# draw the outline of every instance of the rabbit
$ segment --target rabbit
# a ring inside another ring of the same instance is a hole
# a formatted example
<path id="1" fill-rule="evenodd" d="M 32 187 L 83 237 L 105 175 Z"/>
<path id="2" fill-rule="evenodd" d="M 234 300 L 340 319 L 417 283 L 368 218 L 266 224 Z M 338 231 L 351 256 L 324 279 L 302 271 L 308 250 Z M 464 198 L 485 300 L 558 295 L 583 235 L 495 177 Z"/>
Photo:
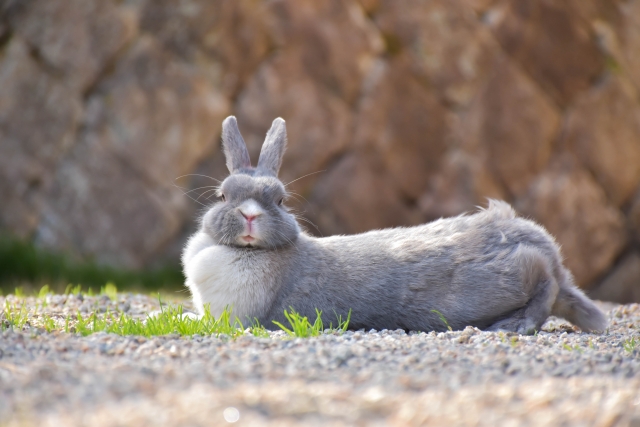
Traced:
<path id="1" fill-rule="evenodd" d="M 274 120 L 262 147 L 257 166 L 252 167 L 248 152 L 234 116 L 224 119 L 222 127 L 223 149 L 230 174 L 216 190 L 219 198 L 202 217 L 199 229 L 187 242 L 182 258 L 186 282 L 198 311 L 201 316 L 207 306 L 216 317 L 228 306 L 239 320 L 258 321 L 268 329 L 277 329 L 273 320 L 287 325 L 284 311 L 292 309 L 313 320 L 320 310 L 325 325 L 350 316 L 349 329 L 424 331 L 460 330 L 469 325 L 486 330 L 531 334 L 540 329 L 550 314 L 563 317 L 585 331 L 602 331 L 608 326 L 603 312 L 575 286 L 572 274 L 564 267 L 558 244 L 544 228 L 530 220 L 519 218 L 507 202 L 490 200 L 486 209 L 417 226 L 376 230 L 354 235 L 341 235 L 319 238 L 305 233 L 285 205 L 287 190 L 278 177 L 287 140 L 285 122 L 281 117 Z"/>

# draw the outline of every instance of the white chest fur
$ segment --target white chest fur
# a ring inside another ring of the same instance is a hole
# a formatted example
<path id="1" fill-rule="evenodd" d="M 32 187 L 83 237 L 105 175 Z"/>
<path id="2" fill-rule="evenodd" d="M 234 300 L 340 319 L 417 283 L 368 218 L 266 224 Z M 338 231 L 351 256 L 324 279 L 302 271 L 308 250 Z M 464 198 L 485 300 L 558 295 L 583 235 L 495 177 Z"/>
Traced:
<path id="1" fill-rule="evenodd" d="M 184 271 L 186 276 L 186 284 L 191 291 L 194 303 L 201 315 L 204 311 L 204 306 L 208 304 L 212 315 L 218 317 L 227 306 L 233 309 L 233 315 L 244 321 L 258 317 L 271 305 L 276 285 L 273 276 L 275 266 L 270 254 L 266 252 L 232 248 L 227 246 L 215 245 L 207 235 L 199 234 L 190 239 L 183 256 Z"/>

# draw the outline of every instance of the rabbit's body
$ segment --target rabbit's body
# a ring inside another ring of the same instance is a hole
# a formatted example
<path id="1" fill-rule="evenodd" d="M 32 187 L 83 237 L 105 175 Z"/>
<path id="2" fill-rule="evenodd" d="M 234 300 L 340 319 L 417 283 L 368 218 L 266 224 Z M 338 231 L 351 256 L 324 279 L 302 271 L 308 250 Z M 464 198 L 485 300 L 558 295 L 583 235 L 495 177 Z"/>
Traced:
<path id="1" fill-rule="evenodd" d="M 316 238 L 303 233 L 281 203 L 279 181 L 267 171 L 247 168 L 244 158 L 241 166 L 229 167 L 233 174 L 222 184 L 220 192 L 233 195 L 216 205 L 204 216 L 201 230 L 190 239 L 183 256 L 184 272 L 196 306 L 201 313 L 207 303 L 213 315 L 219 315 L 227 305 L 241 320 L 257 318 L 266 327 L 274 328 L 273 320 L 286 324 L 283 312 L 292 308 L 313 320 L 316 309 L 322 311 L 324 324 L 337 323 L 337 315 L 345 319 L 351 309 L 350 328 L 424 330 L 461 329 L 468 325 L 486 329 L 500 329 L 531 334 L 552 314 L 561 315 L 586 330 L 604 329 L 606 321 L 599 309 L 575 287 L 571 274 L 563 266 L 559 249 L 553 238 L 541 227 L 530 221 L 518 217 L 507 203 L 492 201 L 487 209 L 474 214 L 444 219 L 414 227 L 378 230 L 356 235 Z M 233 156 L 233 150 L 225 146 L 227 157 Z"/>

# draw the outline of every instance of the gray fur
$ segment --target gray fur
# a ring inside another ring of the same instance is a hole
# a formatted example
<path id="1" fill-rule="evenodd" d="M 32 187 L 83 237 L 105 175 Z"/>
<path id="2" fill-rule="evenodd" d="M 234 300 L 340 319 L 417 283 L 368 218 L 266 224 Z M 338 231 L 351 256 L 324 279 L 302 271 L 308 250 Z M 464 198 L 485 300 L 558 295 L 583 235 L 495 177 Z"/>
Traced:
<path id="1" fill-rule="evenodd" d="M 229 116 L 222 122 L 222 134 L 223 148 L 226 160 L 226 164 L 231 174 L 243 168 L 250 168 L 251 164 L 249 154 L 244 140 L 239 131 L 236 119 L 234 116 Z"/>
<path id="2" fill-rule="evenodd" d="M 201 229 L 188 243 L 183 256 L 187 284 L 200 311 L 206 303 L 244 307 L 243 316 L 258 319 L 263 325 L 273 328 L 273 320 L 287 324 L 283 312 L 291 307 L 313 320 L 316 308 L 322 311 L 324 323 L 336 322 L 336 315 L 345 318 L 352 309 L 350 328 L 443 331 L 446 327 L 435 310 L 443 314 L 451 328 L 458 330 L 470 325 L 483 329 L 511 331 L 528 334 L 538 331 L 550 314 L 562 316 L 586 331 L 604 330 L 607 324 L 603 313 L 575 286 L 570 272 L 564 267 L 558 246 L 548 232 L 534 222 L 518 217 L 507 203 L 492 200 L 487 208 L 474 214 L 442 219 L 421 226 L 378 230 L 356 235 L 316 238 L 301 231 L 294 216 L 277 203 L 286 190 L 279 180 L 260 168 L 229 176 L 221 185 L 227 201 L 214 204 L 203 217 Z M 250 247 L 233 240 L 242 233 L 245 223 L 238 207 L 247 199 L 254 199 L 264 211 L 257 219 L 262 235 Z M 241 283 L 222 283 L 222 291 L 213 289 L 207 278 L 217 271 L 230 268 Z M 275 163 L 269 150 L 269 164 L 279 166 L 281 159 Z M 233 287 L 243 294 L 224 293 Z"/>
<path id="3" fill-rule="evenodd" d="M 277 176 L 282 163 L 282 158 L 286 149 L 287 139 L 285 121 L 281 118 L 276 118 L 273 122 L 271 127 L 266 136 L 265 142 L 263 144 L 258 163 L 258 169 L 262 170 L 271 174 Z"/>

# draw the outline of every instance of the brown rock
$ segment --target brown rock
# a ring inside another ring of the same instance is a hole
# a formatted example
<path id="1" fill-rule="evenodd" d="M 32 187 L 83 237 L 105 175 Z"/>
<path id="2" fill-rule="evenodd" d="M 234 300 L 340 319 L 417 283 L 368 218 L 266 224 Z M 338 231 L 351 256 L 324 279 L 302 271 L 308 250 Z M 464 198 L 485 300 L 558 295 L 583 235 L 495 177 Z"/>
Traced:
<path id="1" fill-rule="evenodd" d="M 238 97 L 236 109 L 239 125 L 249 148 L 252 160 L 256 165 L 260 148 L 273 119 L 280 116 L 287 120 L 288 146 L 280 176 L 285 183 L 325 169 L 330 161 L 343 151 L 352 137 L 352 115 L 348 103 L 354 101 L 364 78 L 371 67 L 372 59 L 379 50 L 371 25 L 366 23 L 360 7 L 350 1 L 314 2 L 296 2 L 282 1 L 272 3 L 269 17 L 276 42 L 282 46 L 281 51 L 265 62 Z M 301 193 L 304 198 L 319 175 L 313 175 L 295 182 L 289 189 Z"/>
<path id="2" fill-rule="evenodd" d="M 631 205 L 629 212 L 628 217 L 633 235 L 635 239 L 636 243 L 640 243 L 640 190 L 636 195 L 635 199 Z"/>
<path id="3" fill-rule="evenodd" d="M 535 84 L 506 58 L 501 58 L 496 64 L 491 75 L 467 111 L 461 114 L 461 145 L 465 146 L 469 152 L 487 160 L 486 166 L 495 176 L 497 180 L 514 197 L 522 195 L 531 181 L 547 164 L 550 159 L 560 119 L 559 112 L 552 102 L 541 92 Z"/>
<path id="4" fill-rule="evenodd" d="M 635 93 L 634 98 L 640 89 L 640 63 L 637 59 L 637 52 L 640 47 L 640 2 L 636 1 L 612 0 L 571 0 L 571 7 L 580 15 L 589 22 L 597 38 L 599 46 L 607 57 L 606 65 L 608 72 L 616 76 L 618 83 L 628 87 L 627 91 Z"/>
<path id="5" fill-rule="evenodd" d="M 154 0 L 146 2 L 141 13 L 141 28 L 158 38 L 167 50 L 184 60 L 199 65 L 214 85 L 221 88 L 225 94 L 235 94 L 246 82 L 273 46 L 269 35 L 265 17 L 267 11 L 264 3 L 254 0 L 236 0 L 232 1 L 220 0 Z"/>
<path id="6" fill-rule="evenodd" d="M 253 164 L 257 164 L 261 146 L 274 118 L 281 117 L 287 121 L 288 145 L 279 177 L 286 183 L 308 174 L 318 172 L 326 168 L 329 161 L 344 150 L 351 138 L 352 114 L 344 102 L 330 93 L 324 90 L 301 69 L 296 55 L 284 54 L 276 57 L 264 64 L 239 98 L 236 109 L 240 129 L 248 146 Z M 306 197 L 306 192 L 318 176 L 311 176 L 296 182 L 290 190 L 301 192 Z"/>
<path id="7" fill-rule="evenodd" d="M 640 50 L 640 0 L 627 1 L 620 5 L 619 10 L 621 11 L 622 17 L 620 24 L 616 27 L 620 41 L 621 56 L 622 56 L 621 62 L 624 70 L 632 80 L 637 90 L 640 91 L 640 55 L 637 54 Z"/>
<path id="8" fill-rule="evenodd" d="M 59 167 L 52 188 L 46 193 L 42 218 L 37 231 L 37 239 L 43 245 L 93 257 L 99 262 L 129 267 L 141 267 L 162 249 L 180 230 L 186 210 L 187 198 L 171 185 L 177 177 L 192 172 L 199 161 L 217 148 L 220 123 L 228 113 L 228 102 L 195 67 L 175 61 L 156 41 L 148 37 L 143 37 L 124 54 L 111 75 L 97 86 L 88 100 L 82 136 L 78 145 Z"/>
<path id="9" fill-rule="evenodd" d="M 370 78 L 360 106 L 355 137 L 355 145 L 373 151 L 388 172 L 389 178 L 405 198 L 416 200 L 427 189 L 429 178 L 437 171 L 447 146 L 449 131 L 449 115 L 430 91 L 408 73 L 406 63 L 399 57 L 387 63 L 380 63 L 375 76 Z"/>
<path id="10" fill-rule="evenodd" d="M 175 61 L 160 45 L 151 38 L 142 37 L 119 61 L 112 75 L 98 85 L 93 96 L 88 100 L 88 112 L 85 125 L 89 135 L 96 138 L 110 151 L 118 155 L 138 173 L 161 186 L 171 185 L 176 178 L 192 171 L 201 159 L 215 150 L 222 120 L 228 113 L 228 102 L 195 67 Z"/>
<path id="11" fill-rule="evenodd" d="M 415 224 L 421 221 L 420 215 L 406 207 L 399 195 L 394 189 L 385 173 L 384 169 L 375 158 L 362 153 L 354 153 L 346 156 L 321 180 L 315 188 L 312 197 L 311 218 L 325 235 L 363 232 L 374 229 L 394 226 Z M 313 227 L 306 226 L 312 233 Z"/>
<path id="12" fill-rule="evenodd" d="M 0 44 L 4 44 L 4 43 L 9 36 L 10 38 L 10 30 L 8 24 L 7 24 L 2 20 L 5 18 L 0 18 Z M 1 0 L 0 3 L 0 8 L 4 7 L 3 6 Z"/>
<path id="13" fill-rule="evenodd" d="M 363 10 L 367 15 L 371 15 L 375 14 L 378 9 L 380 5 L 380 0 L 357 0 L 357 2 L 361 7 Z"/>
<path id="14" fill-rule="evenodd" d="M 604 21 L 617 26 L 620 23 L 621 7 L 625 0 L 566 0 L 568 7 L 568 9 L 577 14 L 583 19 L 593 25 L 594 24 L 599 21 Z"/>
<path id="15" fill-rule="evenodd" d="M 366 17 L 358 4 L 351 0 L 331 0 L 318 2 L 314 0 L 285 0 L 272 2 L 270 8 L 269 20 L 274 40 L 279 47 L 298 57 L 303 73 L 307 74 L 318 84 L 328 91 L 350 104 L 354 103 L 360 91 L 362 80 L 369 72 L 376 55 L 382 52 L 383 43 L 378 31 Z"/>
<path id="16" fill-rule="evenodd" d="M 405 53 L 411 60 L 413 70 L 421 79 L 425 79 L 431 90 L 435 92 L 446 102 L 455 106 L 465 106 L 472 100 L 487 74 L 491 71 L 499 48 L 479 22 L 464 0 L 438 0 L 417 2 L 409 0 L 385 0 L 376 14 L 376 21 L 384 35 L 387 45 L 387 53 L 391 55 Z"/>
<path id="17" fill-rule="evenodd" d="M 597 180 L 604 188 L 609 198 L 615 205 L 620 206 L 626 202 L 640 183 L 640 105 L 628 93 L 618 79 L 610 78 L 603 84 L 593 89 L 578 100 L 568 116 L 564 138 L 567 145 L 593 173 Z"/>
<path id="18" fill-rule="evenodd" d="M 487 206 L 487 198 L 506 199 L 506 193 L 495 180 L 486 166 L 487 160 L 468 153 L 460 149 L 455 149 L 447 154 L 438 173 L 431 178 L 429 190 L 420 197 L 419 204 L 420 209 L 429 220 L 457 215 L 466 212 L 474 211 L 477 206 Z"/>
<path id="19" fill-rule="evenodd" d="M 561 105 L 568 105 L 577 94 L 590 86 L 603 71 L 605 63 L 604 57 L 600 52 L 588 24 L 570 9 L 567 3 L 550 0 L 529 1 L 525 0 L 510 0 L 504 11 L 491 21 L 496 37 L 507 53 L 512 57 Z"/>
<path id="20" fill-rule="evenodd" d="M 115 1 L 103 0 L 33 0 L 27 1 L 12 2 L 7 12 L 12 29 L 26 39 L 34 48 L 45 63 L 57 73 L 61 74 L 67 85 L 81 91 L 91 85 L 110 62 L 114 56 L 127 42 L 131 41 L 137 31 L 137 18 L 131 8 L 117 7 Z"/>
<path id="21" fill-rule="evenodd" d="M 82 257 L 90 257 L 101 263 L 138 268 L 156 254 L 179 229 L 182 219 L 180 215 L 186 201 L 176 189 L 172 191 L 149 185 L 120 158 L 109 151 L 92 136 L 78 143 L 58 169 L 53 186 L 46 194 L 42 218 L 35 237 L 38 243 L 51 248 L 64 250 Z"/>
<path id="22" fill-rule="evenodd" d="M 0 0 L 0 228 L 28 237 L 33 234 L 44 244 L 119 265 L 141 266 L 171 252 L 177 255 L 198 204 L 170 189 L 175 177 L 196 172 L 219 179 L 226 175 L 218 138 L 220 121 L 233 110 L 255 161 L 271 120 L 280 115 L 288 121 L 289 145 L 281 175 L 285 183 L 312 173 L 289 186 L 297 203 L 324 233 L 348 233 L 454 215 L 486 204 L 485 196 L 515 201 L 556 233 L 580 282 L 586 287 L 602 277 L 623 251 L 627 239 L 640 243 L 640 192 L 639 161 L 640 0 L 325 0 L 236 0 Z M 213 179 L 181 180 L 205 205 Z M 563 148 L 577 159 L 566 165 L 554 157 Z M 627 212 L 628 236 L 619 208 Z"/>
<path id="23" fill-rule="evenodd" d="M 50 180 L 50 176 L 46 172 L 41 163 L 24 152 L 19 145 L 4 141 L 0 146 L 0 228 L 4 233 L 8 232 L 20 238 L 28 238 L 36 227 L 39 220 L 40 210 L 41 187 L 44 179 Z"/>
<path id="24" fill-rule="evenodd" d="M 589 293 L 591 298 L 626 304 L 636 302 L 640 302 L 640 253 L 636 252 L 632 252 L 623 258 L 621 262 L 613 268 L 612 272 L 593 290 Z"/>
<path id="25" fill-rule="evenodd" d="M 40 210 L 39 201 L 41 192 L 51 180 L 56 163 L 60 157 L 72 144 L 81 108 L 79 100 L 54 78 L 44 72 L 30 54 L 28 45 L 18 36 L 13 36 L 0 57 L 0 198 L 2 205 L 0 212 L 0 227 L 5 228 L 20 236 L 28 236 L 36 226 Z"/>
<path id="26" fill-rule="evenodd" d="M 573 273 L 579 286 L 587 289 L 593 286 L 595 280 L 606 271 L 625 246 L 626 240 L 624 220 L 620 212 L 609 204 L 602 188 L 593 180 L 589 174 L 568 157 L 564 157 L 534 180 L 528 193 L 517 206 L 523 212 L 541 223 L 555 236 L 566 258 L 566 264 Z"/>
<path id="27" fill-rule="evenodd" d="M 14 36 L 6 48 L 5 54 L 1 57 L 0 82 L 0 130 L 3 134 L 3 146 L 14 141 L 28 154 L 50 166 L 56 161 L 62 151 L 69 146 L 71 137 L 75 129 L 77 117 L 81 109 L 77 98 L 46 73 L 42 71 L 30 54 L 28 46 L 20 37 Z"/>
<path id="28" fill-rule="evenodd" d="M 464 0 L 462 1 L 477 13 L 481 14 L 485 13 L 493 7 L 503 0 Z"/>

